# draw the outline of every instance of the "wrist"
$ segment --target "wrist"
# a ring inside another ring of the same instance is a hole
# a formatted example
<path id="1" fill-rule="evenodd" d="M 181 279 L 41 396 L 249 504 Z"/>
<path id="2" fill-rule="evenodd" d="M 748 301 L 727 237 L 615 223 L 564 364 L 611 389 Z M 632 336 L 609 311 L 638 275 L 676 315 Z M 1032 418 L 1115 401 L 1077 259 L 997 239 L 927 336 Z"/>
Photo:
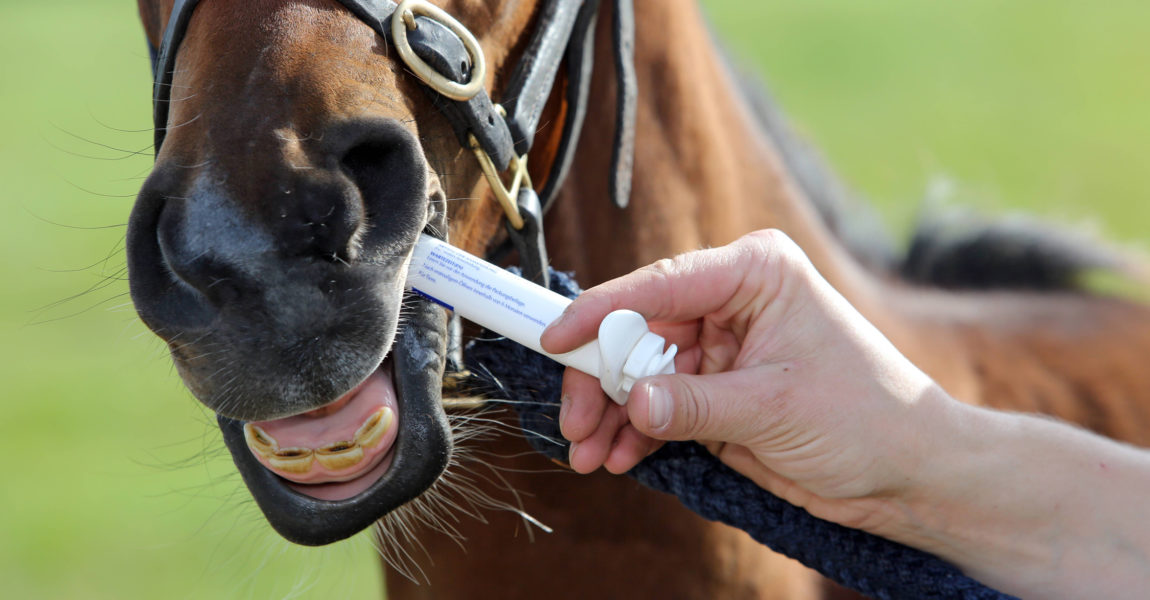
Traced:
<path id="1" fill-rule="evenodd" d="M 1150 527 L 1144 524 L 1140 499 L 1150 494 L 1150 461 L 1146 453 L 1050 419 L 967 406 L 953 401 L 932 407 L 943 412 L 931 434 L 912 482 L 889 500 L 884 521 L 871 532 L 942 557 L 988 585 L 1025 597 L 1121 597 L 1121 590 L 1144 588 L 1150 556 Z M 1097 580 L 1098 573 L 1107 573 L 1106 581 Z"/>
<path id="2" fill-rule="evenodd" d="M 988 416 L 952 398 L 936 384 L 932 384 L 897 420 L 897 427 L 883 432 L 892 453 L 885 459 L 889 466 L 886 486 L 875 490 L 871 498 L 859 498 L 871 505 L 873 512 L 867 522 L 858 526 L 868 532 L 937 554 L 937 547 L 946 543 L 945 536 L 940 534 L 950 529 L 962 510 L 962 499 L 972 495 L 979 486 L 972 474 L 979 469 L 987 444 L 975 433 L 989 425 L 983 421 Z"/>
<path id="3" fill-rule="evenodd" d="M 996 529 L 985 525 L 999 516 L 993 510 L 987 515 L 986 506 L 999 504 L 1005 499 L 1000 497 L 1017 489 L 1018 436 L 1014 430 L 1013 416 L 964 405 L 948 397 L 925 405 L 917 448 L 915 468 L 908 472 L 905 485 L 890 497 L 889 517 L 875 533 L 944 557 L 953 558 L 969 547 L 986 550 L 990 541 L 981 538 Z"/>

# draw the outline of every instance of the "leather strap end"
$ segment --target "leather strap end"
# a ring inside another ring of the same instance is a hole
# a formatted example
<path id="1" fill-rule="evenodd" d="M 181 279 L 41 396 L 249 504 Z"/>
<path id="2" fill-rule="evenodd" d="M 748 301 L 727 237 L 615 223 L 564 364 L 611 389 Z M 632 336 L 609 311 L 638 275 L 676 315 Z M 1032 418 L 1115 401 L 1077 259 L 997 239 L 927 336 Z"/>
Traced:
<path id="1" fill-rule="evenodd" d="M 628 205 L 631 192 L 633 167 L 638 86 L 634 63 L 635 23 L 632 0 L 615 0 L 613 28 L 617 90 L 616 129 L 609 181 L 609 193 L 614 204 L 621 209 Z"/>

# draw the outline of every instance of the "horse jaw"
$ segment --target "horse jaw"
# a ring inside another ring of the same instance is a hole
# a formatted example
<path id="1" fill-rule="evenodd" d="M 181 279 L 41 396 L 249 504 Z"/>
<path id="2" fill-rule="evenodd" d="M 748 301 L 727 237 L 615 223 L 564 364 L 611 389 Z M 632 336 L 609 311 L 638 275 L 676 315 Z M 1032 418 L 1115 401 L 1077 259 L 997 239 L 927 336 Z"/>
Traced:
<path id="1" fill-rule="evenodd" d="M 181 249 L 191 261 L 207 256 L 241 274 L 259 273 L 258 293 L 302 300 L 326 286 L 328 272 L 294 264 L 263 262 L 257 257 L 280 253 L 281 236 L 261 246 L 221 253 L 218 239 L 207 237 L 220 221 L 257 224 L 229 238 L 254 243 L 257 228 L 272 230 L 283 211 L 316 187 L 291 186 L 293 179 L 331 171 L 323 186 L 339 179 L 341 155 L 349 144 L 331 145 L 352 131 L 376 130 L 383 142 L 397 137 L 381 120 L 401 124 L 420 146 L 420 161 L 367 180 L 388 181 L 392 172 L 427 172 L 427 187 L 402 196 L 415 206 L 424 190 L 441 211 L 427 224 L 430 234 L 448 232 L 446 196 L 461 198 L 487 196 L 478 167 L 461 153 L 457 140 L 432 103 L 409 101 L 425 97 L 422 86 L 397 63 L 364 24 L 332 2 L 283 3 L 259 2 L 240 5 L 201 3 L 179 51 L 172 88 L 189 91 L 171 100 L 166 139 L 159 151 L 156 168 L 138 202 L 129 231 L 129 259 L 138 311 L 146 323 L 169 342 L 178 370 L 193 393 L 217 414 L 223 437 L 248 488 L 274 528 L 290 540 L 305 544 L 324 544 L 353 534 L 428 488 L 441 475 L 453 447 L 440 401 L 446 326 L 443 310 L 400 294 L 393 279 L 370 295 L 404 307 L 394 342 L 395 315 L 362 308 L 371 300 L 360 297 L 329 310 L 277 310 L 291 302 L 209 309 L 203 297 L 216 294 L 237 297 L 247 289 L 226 282 L 240 280 L 235 272 L 214 272 L 195 294 L 173 283 L 175 270 L 147 262 L 162 255 L 155 231 L 162 215 L 172 222 L 184 218 L 180 201 L 192 199 L 187 214 L 207 210 L 220 219 L 203 219 L 186 240 L 207 240 Z M 333 403 L 380 365 L 389 354 L 397 400 L 398 437 L 381 465 L 368 475 L 380 477 L 353 496 L 330 501 L 307 494 L 309 488 L 288 482 L 260 464 L 243 439 L 243 421 L 281 418 L 316 410 Z M 452 202 L 451 236 L 454 243 L 480 255 L 499 231 L 500 212 L 496 203 Z M 423 215 L 404 213 L 403 233 L 378 245 L 359 264 L 377 264 L 403 252 Z M 507 13 L 488 4 L 462 3 L 451 11 L 470 24 L 485 23 Z M 154 44 L 170 3 L 141 1 L 141 14 Z M 376 218 L 360 231 L 368 239 L 401 220 L 390 207 L 375 207 Z M 524 27 L 533 11 L 532 3 L 516 4 L 515 30 Z M 303 278 L 309 283 L 289 293 L 262 284 Z M 359 321 L 325 322 L 343 310 L 369 314 Z M 204 187 L 228 206 L 208 205 L 190 182 Z M 338 288 L 366 288 L 380 283 L 369 274 Z M 502 18 L 492 40 L 516 35 Z M 285 369 L 262 371 L 256 362 L 285 363 Z M 450 189 L 440 188 L 436 173 L 450 174 Z M 293 342 L 271 350 L 273 341 L 294 336 Z M 490 52 L 493 67 L 505 60 L 501 52 Z M 287 90 L 268 103 L 265 90 Z M 338 258 L 356 266 L 355 255 Z M 384 144 L 359 144 L 369 151 Z M 257 324 L 252 315 L 271 315 Z"/>
<path id="2" fill-rule="evenodd" d="M 447 316 L 441 307 L 414 297 L 377 298 L 376 289 L 403 287 L 407 258 L 398 258 L 385 264 L 369 261 L 330 271 L 321 265 L 279 265 L 251 253 L 216 251 L 217 263 L 242 254 L 267 268 L 245 270 L 262 276 L 236 288 L 240 291 L 260 282 L 255 300 L 236 297 L 222 303 L 176 278 L 166 266 L 155 228 L 167 199 L 176 194 L 143 193 L 129 231 L 129 255 L 134 299 L 144 321 L 168 341 L 182 377 L 200 399 L 217 413 L 223 437 L 244 480 L 271 525 L 288 540 L 307 545 L 326 544 L 352 535 L 429 488 L 443 472 L 453 447 L 439 396 L 446 357 Z M 376 480 L 357 482 L 363 490 L 345 498 L 327 501 L 280 477 L 257 461 L 243 436 L 244 420 L 261 421 L 327 409 L 379 370 L 383 361 L 389 362 L 398 434 L 381 467 L 363 475 Z M 313 284 L 323 278 L 308 277 L 290 285 L 279 281 L 288 273 L 303 273 L 316 269 L 340 283 L 338 291 L 316 297 Z M 425 230 L 445 229 L 441 193 L 430 193 Z M 298 298 L 302 301 L 286 308 L 267 304 L 276 299 Z M 210 379 L 223 368 L 230 373 L 222 387 Z M 291 363 L 268 362 L 268 357 L 291 356 Z M 241 386 L 232 382 L 231 375 L 248 378 Z M 225 353 L 220 344 L 231 341 Z M 294 394 L 280 393 L 281 389 L 295 390 Z"/>
<path id="3" fill-rule="evenodd" d="M 419 299 L 408 299 L 411 310 L 399 332 L 391 353 L 398 404 L 399 433 L 383 473 L 362 492 L 342 500 L 325 500 L 309 495 L 268 469 L 255 458 L 244 438 L 243 422 L 220 415 L 218 420 L 225 442 L 246 485 L 273 528 L 288 540 L 305 545 L 322 545 L 343 539 L 371 526 L 376 520 L 419 495 L 436 481 L 446 467 L 452 451 L 452 442 L 440 398 L 446 347 L 446 316 L 441 308 Z M 364 477 L 376 476 L 376 468 Z"/>

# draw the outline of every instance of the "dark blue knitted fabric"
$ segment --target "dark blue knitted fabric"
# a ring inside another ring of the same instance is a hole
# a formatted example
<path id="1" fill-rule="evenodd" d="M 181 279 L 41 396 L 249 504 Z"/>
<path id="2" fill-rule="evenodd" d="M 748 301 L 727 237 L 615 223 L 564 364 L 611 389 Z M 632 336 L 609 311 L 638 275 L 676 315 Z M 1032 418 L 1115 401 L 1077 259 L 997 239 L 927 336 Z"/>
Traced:
<path id="1" fill-rule="evenodd" d="M 628 473 L 649 488 L 676 495 L 685 506 L 705 518 L 737 527 L 773 550 L 793 558 L 842 585 L 875 599 L 1000 599 L 1011 598 L 963 575 L 957 568 L 933 556 L 858 530 L 850 529 L 817 518 L 763 490 L 749 480 L 721 463 L 700 445 L 687 442 L 668 443 Z M 566 461 L 568 446 L 559 433 L 558 412 L 563 366 L 504 338 L 481 337 L 469 344 L 465 357 L 469 368 L 494 389 L 488 391 L 517 402 L 523 431 L 537 450 L 552 458 Z M 581 291 L 569 275 L 552 271 L 552 289 L 572 298 Z"/>

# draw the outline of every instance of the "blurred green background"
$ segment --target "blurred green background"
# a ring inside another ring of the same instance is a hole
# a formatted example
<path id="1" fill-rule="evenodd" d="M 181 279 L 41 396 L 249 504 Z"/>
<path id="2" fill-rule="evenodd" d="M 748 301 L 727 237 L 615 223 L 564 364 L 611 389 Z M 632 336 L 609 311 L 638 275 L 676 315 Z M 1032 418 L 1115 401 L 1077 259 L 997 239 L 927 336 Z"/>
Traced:
<path id="1" fill-rule="evenodd" d="M 146 51 L 132 2 L 104 0 L 0 1 L 0 195 L 8 216 L 0 222 L 0 375 L 4 412 L 0 419 L 0 453 L 11 462 L 0 492 L 0 598 L 377 598 L 381 578 L 365 538 L 318 550 L 292 547 L 269 531 L 234 475 L 209 418 L 180 386 L 161 345 L 137 322 L 126 295 L 121 239 L 133 196 L 150 166 L 150 85 Z M 736 52 L 758 66 L 798 128 L 818 145 L 847 182 L 880 207 L 893 231 L 904 232 L 929 190 L 950 189 L 952 202 L 992 213 L 1009 210 L 1039 213 L 1070 224 L 1093 223 L 1109 237 L 1140 246 L 1150 221 L 1150 43 L 1145 40 L 1150 4 L 1136 1 L 984 0 L 950 3 L 909 0 L 778 0 L 762 1 L 708 0 L 711 19 Z"/>

